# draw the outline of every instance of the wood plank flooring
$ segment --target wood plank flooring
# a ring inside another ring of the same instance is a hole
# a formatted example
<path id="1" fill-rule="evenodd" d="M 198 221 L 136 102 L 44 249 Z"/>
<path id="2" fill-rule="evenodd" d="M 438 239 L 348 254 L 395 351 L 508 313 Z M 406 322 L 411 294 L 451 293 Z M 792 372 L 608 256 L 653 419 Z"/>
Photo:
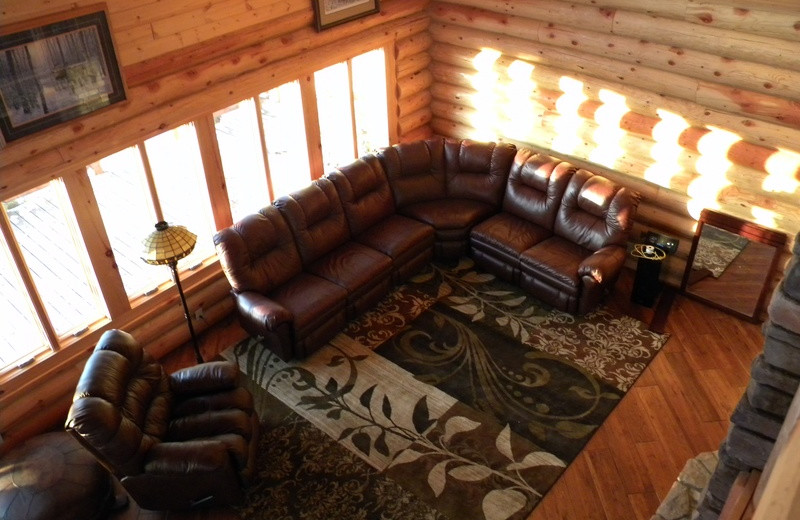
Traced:
<path id="1" fill-rule="evenodd" d="M 762 349 L 760 326 L 742 321 L 696 301 L 676 295 L 664 328 L 672 337 L 583 450 L 530 516 L 528 520 L 649 520 L 677 477 L 687 460 L 700 453 L 717 449 L 727 431 L 730 415 L 745 389 L 749 376 L 750 362 Z M 190 513 L 157 513 L 139 510 L 134 503 L 113 516 L 113 520 L 197 520 L 237 518 L 228 510 L 201 511 Z M 608 305 L 614 309 L 650 323 L 656 312 L 628 302 L 634 273 L 625 271 Z M 208 359 L 245 335 L 232 319 L 208 331 L 202 339 L 204 356 Z M 187 344 L 164 361 L 170 370 L 194 363 L 191 349 Z"/>

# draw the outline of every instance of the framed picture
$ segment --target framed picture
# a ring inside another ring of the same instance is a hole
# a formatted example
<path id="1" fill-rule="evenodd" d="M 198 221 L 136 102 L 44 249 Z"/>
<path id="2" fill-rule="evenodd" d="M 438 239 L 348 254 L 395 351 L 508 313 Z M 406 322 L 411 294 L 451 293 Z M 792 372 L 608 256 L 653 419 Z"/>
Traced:
<path id="1" fill-rule="evenodd" d="M 353 20 L 360 17 L 379 12 L 380 8 L 379 4 L 379 0 L 312 0 L 315 12 L 315 17 L 316 29 L 319 31 Z"/>
<path id="2" fill-rule="evenodd" d="M 0 27 L 0 127 L 3 141 L 9 142 L 124 100 L 125 92 L 112 42 L 104 6 L 95 4 L 90 12 L 70 12 L 10 26 Z"/>

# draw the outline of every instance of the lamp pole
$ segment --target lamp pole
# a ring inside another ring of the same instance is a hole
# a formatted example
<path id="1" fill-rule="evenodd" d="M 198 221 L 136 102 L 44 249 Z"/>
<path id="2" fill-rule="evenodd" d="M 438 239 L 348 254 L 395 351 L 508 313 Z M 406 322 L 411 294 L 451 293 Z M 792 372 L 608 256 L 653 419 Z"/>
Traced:
<path id="1" fill-rule="evenodd" d="M 177 262 L 169 262 L 169 266 L 172 272 L 172 276 L 178 290 L 184 311 L 185 318 L 186 318 L 192 341 L 193 348 L 195 352 L 196 360 L 199 364 L 204 362 L 201 354 L 197 338 L 195 333 L 190 314 L 177 269 Z"/>

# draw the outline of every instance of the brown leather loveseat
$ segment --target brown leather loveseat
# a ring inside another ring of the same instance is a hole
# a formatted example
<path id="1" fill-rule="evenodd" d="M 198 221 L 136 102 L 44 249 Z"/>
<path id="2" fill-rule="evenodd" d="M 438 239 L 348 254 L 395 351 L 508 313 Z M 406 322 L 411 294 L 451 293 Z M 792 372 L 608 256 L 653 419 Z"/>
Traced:
<path id="1" fill-rule="evenodd" d="M 283 359 L 305 356 L 322 346 L 351 319 L 376 303 L 395 284 L 400 283 L 434 257 L 448 262 L 470 253 L 480 265 L 506 279 L 519 284 L 544 301 L 564 311 L 584 313 L 592 309 L 613 284 L 624 260 L 625 244 L 639 196 L 598 176 L 553 158 L 509 145 L 439 137 L 393 146 L 358 159 L 218 233 L 214 238 L 221 264 L 231 284 L 242 326 L 253 336 L 261 336 L 266 345 Z"/>

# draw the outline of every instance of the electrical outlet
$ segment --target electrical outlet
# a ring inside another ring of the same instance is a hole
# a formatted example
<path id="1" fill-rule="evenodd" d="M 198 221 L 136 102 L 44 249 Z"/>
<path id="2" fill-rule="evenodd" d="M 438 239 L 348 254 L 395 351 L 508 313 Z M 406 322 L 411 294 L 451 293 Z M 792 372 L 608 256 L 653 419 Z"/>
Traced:
<path id="1" fill-rule="evenodd" d="M 199 321 L 201 320 L 205 320 L 204 309 L 201 307 L 196 310 L 194 314 L 195 320 Z"/>

